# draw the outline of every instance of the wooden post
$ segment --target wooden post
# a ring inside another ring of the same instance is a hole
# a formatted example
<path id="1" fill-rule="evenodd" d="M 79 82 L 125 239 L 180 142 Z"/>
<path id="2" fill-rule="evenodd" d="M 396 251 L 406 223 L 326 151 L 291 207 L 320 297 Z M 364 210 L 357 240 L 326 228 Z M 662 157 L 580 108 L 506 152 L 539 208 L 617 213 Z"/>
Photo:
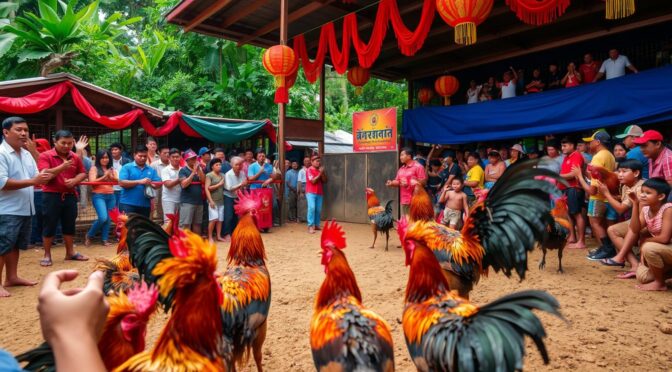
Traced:
<path id="1" fill-rule="evenodd" d="M 55 127 L 55 131 L 57 131 L 63 129 L 63 111 L 62 107 L 58 107 L 57 109 L 56 107 Z"/>
<path id="2" fill-rule="evenodd" d="M 321 139 L 318 143 L 318 151 L 321 157 L 324 153 L 324 141 L 325 119 L 325 113 L 326 97 L 325 93 L 326 89 L 325 87 L 326 83 L 325 78 L 325 68 L 323 64 L 322 69 L 320 76 L 320 90 L 319 94 L 320 98 L 319 109 L 319 117 L 321 121 L 323 134 Z"/>
<path id="3" fill-rule="evenodd" d="M 285 157 L 285 137 L 284 128 L 286 116 L 286 106 L 282 103 L 278 103 L 278 137 L 276 146 L 278 153 L 278 164 L 282 181 L 278 198 L 279 202 L 280 216 L 279 221 L 282 226 L 283 220 L 282 216 L 285 214 L 284 195 L 285 165 L 284 167 Z M 288 13 L 288 0 L 281 0 L 280 5 L 280 45 L 287 45 Z"/>
<path id="4" fill-rule="evenodd" d="M 129 152 L 130 154 L 134 154 L 135 150 L 136 145 L 137 147 L 138 141 L 138 129 L 137 125 L 133 125 L 132 127 L 131 125 L 131 148 Z"/>

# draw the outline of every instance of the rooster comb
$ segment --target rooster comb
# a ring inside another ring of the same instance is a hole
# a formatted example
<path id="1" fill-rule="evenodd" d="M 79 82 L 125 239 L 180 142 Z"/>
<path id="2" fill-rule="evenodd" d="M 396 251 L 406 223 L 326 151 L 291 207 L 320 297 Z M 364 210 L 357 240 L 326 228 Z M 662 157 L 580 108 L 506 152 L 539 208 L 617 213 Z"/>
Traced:
<path id="1" fill-rule="evenodd" d="M 238 197 L 235 203 L 234 209 L 236 214 L 241 217 L 251 211 L 259 209 L 261 206 L 261 201 L 259 197 L 251 192 L 246 190 L 241 190 L 237 192 Z"/>
<path id="2" fill-rule="evenodd" d="M 327 222 L 324 227 L 322 232 L 321 239 L 321 245 L 323 249 L 325 249 L 330 246 L 340 249 L 342 249 L 346 247 L 345 233 L 342 228 L 343 227 L 333 220 L 331 222 Z"/>
<path id="3" fill-rule="evenodd" d="M 153 284 L 149 285 L 145 282 L 141 281 L 128 290 L 127 296 L 129 301 L 133 303 L 138 313 L 142 314 L 146 314 L 150 311 L 153 310 L 159 295 L 157 287 Z"/>
<path id="4" fill-rule="evenodd" d="M 120 222 L 120 219 L 124 220 L 127 219 L 127 215 L 123 212 L 119 212 L 121 211 L 119 209 L 115 207 L 114 209 L 110 210 L 109 215 L 111 220 L 116 224 Z"/>

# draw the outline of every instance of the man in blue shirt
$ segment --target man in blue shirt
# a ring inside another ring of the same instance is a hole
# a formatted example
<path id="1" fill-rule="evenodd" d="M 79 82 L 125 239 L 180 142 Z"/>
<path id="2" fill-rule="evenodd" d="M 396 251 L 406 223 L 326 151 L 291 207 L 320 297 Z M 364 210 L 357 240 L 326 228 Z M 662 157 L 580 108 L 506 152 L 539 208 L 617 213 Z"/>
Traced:
<path id="1" fill-rule="evenodd" d="M 622 139 L 625 146 L 628 150 L 626 157 L 627 159 L 631 159 L 639 161 L 642 165 L 642 179 L 649 179 L 649 159 L 642 153 L 641 149 L 638 145 L 634 143 L 634 139 L 641 137 L 643 133 L 642 129 L 636 125 L 629 125 L 623 133 L 615 136 L 617 138 Z"/>
<path id="2" fill-rule="evenodd" d="M 297 190 L 298 172 L 298 160 L 292 160 L 290 169 L 286 172 L 285 177 L 285 195 L 288 202 L 288 220 L 291 222 L 297 222 L 297 208 L 298 194 Z"/>
<path id="3" fill-rule="evenodd" d="M 157 189 L 162 186 L 161 179 L 154 168 L 147 164 L 148 152 L 146 145 L 141 144 L 136 146 L 134 153 L 134 162 L 129 163 L 124 165 L 119 173 L 119 185 L 123 188 L 121 193 L 120 204 L 120 211 L 127 213 L 137 213 L 150 218 L 150 198 L 145 197 L 145 186 L 149 184 L 152 188 Z"/>
<path id="4" fill-rule="evenodd" d="M 273 168 L 271 164 L 266 163 L 266 152 L 262 149 L 258 149 L 256 156 L 257 162 L 251 164 L 248 168 L 248 181 L 263 181 L 262 185 L 258 183 L 253 183 L 250 185 L 250 189 L 256 189 L 266 187 L 272 182 Z"/>

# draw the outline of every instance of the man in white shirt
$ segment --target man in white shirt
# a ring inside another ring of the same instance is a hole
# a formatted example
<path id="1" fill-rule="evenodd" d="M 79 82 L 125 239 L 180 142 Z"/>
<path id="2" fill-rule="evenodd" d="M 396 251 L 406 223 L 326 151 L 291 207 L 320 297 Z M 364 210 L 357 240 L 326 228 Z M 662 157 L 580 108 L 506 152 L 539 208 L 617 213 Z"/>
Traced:
<path id="1" fill-rule="evenodd" d="M 53 178 L 53 174 L 45 172 L 38 172 L 36 163 L 30 152 L 24 148 L 29 139 L 29 132 L 28 125 L 24 119 L 17 117 L 9 117 L 2 122 L 2 128 L 4 140 L 0 145 L 0 208 L 1 212 L 0 217 L 0 280 L 5 264 L 7 268 L 5 286 L 32 286 L 38 283 L 18 277 L 19 249 L 27 249 L 31 233 L 31 223 L 32 217 L 35 213 L 34 198 L 34 185 L 45 185 Z M 0 284 L 0 298 L 9 297 L 10 293 Z"/>
<path id="2" fill-rule="evenodd" d="M 158 176 L 162 177 L 162 170 L 170 165 L 170 159 L 169 157 L 170 147 L 165 145 L 161 145 L 158 152 L 159 159 L 151 163 L 150 166 L 156 170 Z M 156 213 L 156 218 L 163 218 L 162 197 L 162 191 L 163 187 L 156 190 L 156 197 L 152 201 L 152 208 Z"/>
<path id="3" fill-rule="evenodd" d="M 297 186 L 298 198 L 297 202 L 298 210 L 298 220 L 301 222 L 306 222 L 307 210 L 307 202 L 305 188 L 307 180 L 306 175 L 306 171 L 311 165 L 310 157 L 305 157 L 303 160 L 303 167 L 299 170 L 297 178 Z"/>
<path id="4" fill-rule="evenodd" d="M 118 175 L 121 170 L 122 166 L 130 162 L 131 160 L 123 156 L 123 145 L 119 143 L 113 143 L 110 147 L 110 152 L 112 156 L 112 166 Z M 120 199 L 121 195 L 122 187 L 118 185 L 114 185 L 113 187 L 115 198 L 115 204 L 116 208 L 119 208 Z"/>
<path id="5" fill-rule="evenodd" d="M 609 56 L 610 58 L 604 61 L 599 71 L 594 80 L 597 81 L 606 75 L 606 80 L 607 80 L 623 76 L 626 74 L 625 69 L 626 67 L 635 73 L 638 73 L 638 71 L 634 65 L 632 65 L 628 58 L 623 55 L 619 55 L 618 49 L 611 49 L 609 52 Z"/>
<path id="6" fill-rule="evenodd" d="M 173 214 L 177 212 L 180 202 L 181 189 L 179 175 L 181 155 L 179 149 L 174 148 L 169 151 L 169 165 L 163 168 L 160 174 L 163 184 L 161 195 L 161 201 L 164 223 L 168 223 L 168 214 Z"/>

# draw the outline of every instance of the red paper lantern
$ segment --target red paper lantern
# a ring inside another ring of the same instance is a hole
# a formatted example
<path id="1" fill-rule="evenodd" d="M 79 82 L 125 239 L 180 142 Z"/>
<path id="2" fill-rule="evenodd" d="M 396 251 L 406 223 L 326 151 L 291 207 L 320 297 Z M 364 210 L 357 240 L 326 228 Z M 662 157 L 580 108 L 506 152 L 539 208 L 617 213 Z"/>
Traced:
<path id="1" fill-rule="evenodd" d="M 434 96 L 434 92 L 432 89 L 428 88 L 420 88 L 418 92 L 418 101 L 419 101 L 421 105 L 425 105 L 429 103 L 433 97 Z"/>
<path id="2" fill-rule="evenodd" d="M 356 87 L 355 92 L 356 95 L 361 95 L 363 86 L 368 82 L 370 78 L 370 74 L 368 69 L 356 66 L 349 69 L 347 73 L 347 79 L 352 85 Z"/>
<path id="3" fill-rule="evenodd" d="M 484 21 L 489 15 L 495 0 L 437 0 L 437 10 L 445 22 L 454 28 L 455 40 L 456 44 L 470 45 L 476 42 L 477 38 L 476 27 Z"/>
<path id="4" fill-rule="evenodd" d="M 438 94 L 444 98 L 444 105 L 446 106 L 450 105 L 450 97 L 456 93 L 459 88 L 459 81 L 454 76 L 450 75 L 445 75 L 438 78 L 435 82 L 435 89 Z"/>
<path id="5" fill-rule="evenodd" d="M 266 70 L 275 77 L 275 84 L 276 88 L 275 99 L 275 103 L 288 103 L 288 89 L 286 85 L 285 78 L 291 74 L 296 69 L 296 58 L 293 49 L 285 45 L 276 45 L 267 49 L 263 55 L 263 65 Z"/>
<path id="6" fill-rule="evenodd" d="M 557 18 L 564 14 L 567 8 L 570 4 L 570 0 L 506 0 L 506 4 L 515 12 L 517 17 L 522 21 L 526 23 L 538 26 L 552 22 Z"/>

